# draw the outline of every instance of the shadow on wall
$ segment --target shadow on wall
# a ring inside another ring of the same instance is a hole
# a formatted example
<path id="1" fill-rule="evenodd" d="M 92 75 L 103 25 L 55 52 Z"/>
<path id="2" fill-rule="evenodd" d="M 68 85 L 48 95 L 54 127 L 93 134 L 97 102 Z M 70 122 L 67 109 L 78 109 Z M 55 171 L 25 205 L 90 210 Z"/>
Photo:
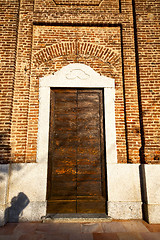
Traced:
<path id="1" fill-rule="evenodd" d="M 19 218 L 23 216 L 23 210 L 26 208 L 29 203 L 30 202 L 28 197 L 22 192 L 21 191 L 18 195 L 18 196 L 12 198 L 11 202 L 11 206 L 5 210 L 5 217 L 6 221 L 8 219 L 7 223 L 8 222 L 12 222 L 16 223 L 19 222 Z"/>

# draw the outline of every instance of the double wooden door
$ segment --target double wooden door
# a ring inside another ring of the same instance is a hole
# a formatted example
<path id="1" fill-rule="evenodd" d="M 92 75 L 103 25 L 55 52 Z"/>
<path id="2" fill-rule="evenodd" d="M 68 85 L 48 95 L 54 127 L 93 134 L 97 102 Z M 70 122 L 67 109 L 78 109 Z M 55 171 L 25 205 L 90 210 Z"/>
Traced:
<path id="1" fill-rule="evenodd" d="M 106 200 L 105 195 L 105 174 L 103 124 L 103 93 L 102 89 L 65 89 L 51 89 L 50 125 L 49 152 L 48 179 L 47 206 L 47 213 L 104 213 Z"/>

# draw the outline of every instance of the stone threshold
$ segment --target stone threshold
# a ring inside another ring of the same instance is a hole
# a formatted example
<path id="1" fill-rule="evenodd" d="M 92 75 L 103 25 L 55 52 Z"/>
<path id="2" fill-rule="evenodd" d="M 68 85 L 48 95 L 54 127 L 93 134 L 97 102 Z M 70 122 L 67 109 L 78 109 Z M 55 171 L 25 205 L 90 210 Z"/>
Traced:
<path id="1" fill-rule="evenodd" d="M 112 220 L 113 219 L 109 216 L 105 214 L 47 214 L 46 216 L 42 217 L 42 223 L 47 223 L 51 222 L 56 223 L 72 223 L 70 222 L 77 223 L 87 223 L 104 222 L 111 222 Z"/>

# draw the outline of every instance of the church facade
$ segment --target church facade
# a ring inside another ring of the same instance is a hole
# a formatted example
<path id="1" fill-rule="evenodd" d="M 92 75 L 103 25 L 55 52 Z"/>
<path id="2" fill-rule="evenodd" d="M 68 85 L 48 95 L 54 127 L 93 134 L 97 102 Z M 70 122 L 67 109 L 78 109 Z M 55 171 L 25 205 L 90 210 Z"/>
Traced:
<path id="1" fill-rule="evenodd" d="M 0 72 L 1 76 L 0 107 L 1 120 L 0 135 L 0 223 L 23 221 L 37 221 L 47 214 L 66 213 L 104 213 L 115 219 L 144 219 L 151 223 L 160 223 L 160 148 L 160 82 L 159 77 L 160 69 L 158 65 L 160 57 L 159 48 L 160 35 L 159 26 L 160 4 L 158 0 L 70 0 L 2 0 L 0 4 L 1 33 L 0 38 Z"/>

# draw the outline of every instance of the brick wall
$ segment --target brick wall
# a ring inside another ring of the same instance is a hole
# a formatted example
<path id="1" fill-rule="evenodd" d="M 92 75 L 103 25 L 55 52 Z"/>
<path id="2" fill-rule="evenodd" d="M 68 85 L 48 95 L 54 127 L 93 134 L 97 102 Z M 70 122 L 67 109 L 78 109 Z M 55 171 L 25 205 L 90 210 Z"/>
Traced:
<path id="1" fill-rule="evenodd" d="M 130 1 L 119 0 L 111 1 L 106 0 L 84 1 L 78 1 L 44 0 L 21 0 L 19 5 L 18 1 L 3 1 L 2 7 L 13 13 L 8 17 L 4 10 L 2 16 L 3 26 L 10 24 L 11 28 L 4 31 L 0 38 L 0 41 L 7 43 L 0 50 L 2 52 L 2 56 L 5 61 L 3 73 L 3 85 L 6 85 L 2 99 L 2 134 L 6 140 L 2 137 L 3 142 L 2 145 L 11 150 L 11 160 L 14 162 L 36 162 L 38 121 L 38 110 L 39 78 L 46 75 L 51 74 L 60 69 L 67 64 L 76 62 L 87 64 L 100 74 L 110 77 L 115 78 L 116 86 L 116 99 L 115 103 L 116 117 L 116 129 L 118 162 L 138 163 L 140 160 L 140 152 L 145 154 L 145 162 L 157 163 L 159 159 L 159 129 L 158 124 L 160 124 L 158 116 L 159 112 L 158 71 L 158 48 L 158 0 L 154 1 L 154 7 L 151 1 L 149 2 L 142 0 Z M 7 153 L 6 158 L 2 157 L 3 162 L 9 161 L 10 150 L 2 150 Z M 7 44 L 13 47 L 11 52 Z M 15 21 L 10 21 L 12 15 Z M 18 29 L 17 36 L 15 30 Z M 10 54 L 8 59 L 7 54 Z"/>
<path id="2" fill-rule="evenodd" d="M 19 4 L 18 0 L 13 0 L 7 1 L 1 0 L 0 3 L 0 163 L 5 163 L 10 161 L 11 153 L 10 137 L 11 129 L 11 118 L 12 108 L 13 90 L 14 84 L 15 68 L 16 48 L 17 38 L 18 16 Z"/>
<path id="3" fill-rule="evenodd" d="M 142 1 L 136 0 L 136 13 L 137 33 L 138 43 L 139 65 L 139 77 L 141 89 L 142 118 L 143 122 L 144 138 L 143 142 L 144 146 L 144 150 L 145 158 L 146 162 L 151 163 L 160 163 L 160 69 L 159 65 L 160 61 L 160 23 L 159 19 L 160 11 L 160 1 L 156 0 Z"/>

